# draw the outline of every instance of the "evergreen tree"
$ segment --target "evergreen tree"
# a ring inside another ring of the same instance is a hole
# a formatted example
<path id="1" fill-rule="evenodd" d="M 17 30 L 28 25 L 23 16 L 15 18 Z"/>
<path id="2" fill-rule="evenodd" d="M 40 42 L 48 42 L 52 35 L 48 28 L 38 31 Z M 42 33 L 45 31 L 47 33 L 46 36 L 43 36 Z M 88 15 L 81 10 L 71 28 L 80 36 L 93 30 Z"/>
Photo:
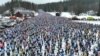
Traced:
<path id="1" fill-rule="evenodd" d="M 14 14 L 14 8 L 13 10 L 14 5 L 13 7 L 14 3 L 13 4 L 14 0 L 11 0 L 11 4 L 10 7 L 11 5 L 10 10 L 12 17 Z"/>
<path id="2" fill-rule="evenodd" d="M 100 0 L 99 1 L 99 6 L 97 15 L 100 16 Z"/>

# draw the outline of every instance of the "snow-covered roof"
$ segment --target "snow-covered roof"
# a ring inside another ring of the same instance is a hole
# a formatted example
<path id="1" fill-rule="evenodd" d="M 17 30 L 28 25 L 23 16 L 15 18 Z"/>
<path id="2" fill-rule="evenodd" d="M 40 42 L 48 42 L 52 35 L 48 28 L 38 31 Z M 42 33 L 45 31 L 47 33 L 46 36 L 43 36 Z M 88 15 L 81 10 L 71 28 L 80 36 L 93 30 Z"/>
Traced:
<path id="1" fill-rule="evenodd" d="M 14 13 L 15 15 L 18 11 L 19 12 L 23 14 L 31 14 L 35 12 L 36 11 L 30 10 L 28 10 L 24 8 L 20 7 L 18 8 L 14 8 Z M 10 14 L 10 10 L 8 10 L 3 13 L 5 14 Z"/>

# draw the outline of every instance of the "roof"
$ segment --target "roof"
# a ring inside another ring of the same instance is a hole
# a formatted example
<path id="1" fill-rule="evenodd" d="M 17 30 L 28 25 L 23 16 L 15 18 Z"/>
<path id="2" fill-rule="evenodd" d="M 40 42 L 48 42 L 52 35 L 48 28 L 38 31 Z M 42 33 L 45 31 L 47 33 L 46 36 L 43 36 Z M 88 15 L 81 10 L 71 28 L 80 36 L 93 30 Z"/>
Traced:
<path id="1" fill-rule="evenodd" d="M 25 8 L 20 7 L 18 8 L 14 8 L 14 13 L 15 15 L 18 11 L 19 12 L 23 14 L 30 14 L 34 13 L 34 11 L 25 9 Z M 3 13 L 5 14 L 10 14 L 10 10 L 8 10 Z"/>

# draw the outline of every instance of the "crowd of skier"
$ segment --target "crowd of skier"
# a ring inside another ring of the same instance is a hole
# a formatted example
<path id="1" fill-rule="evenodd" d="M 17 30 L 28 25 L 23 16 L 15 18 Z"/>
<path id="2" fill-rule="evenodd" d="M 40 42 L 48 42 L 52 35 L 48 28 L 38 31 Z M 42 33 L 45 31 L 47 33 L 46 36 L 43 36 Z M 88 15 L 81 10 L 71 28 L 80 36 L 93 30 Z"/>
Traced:
<path id="1" fill-rule="evenodd" d="M 74 23 L 70 21 L 65 19 L 66 18 L 56 17 L 43 13 L 41 13 L 36 17 L 32 18 L 22 21 L 24 22 L 19 23 L 13 27 L 9 28 L 7 28 L 3 31 L 5 32 L 0 33 L 0 38 L 1 36 L 0 43 L 0 56 L 99 56 L 100 54 L 100 33 L 99 26 L 87 24 L 79 23 Z"/>

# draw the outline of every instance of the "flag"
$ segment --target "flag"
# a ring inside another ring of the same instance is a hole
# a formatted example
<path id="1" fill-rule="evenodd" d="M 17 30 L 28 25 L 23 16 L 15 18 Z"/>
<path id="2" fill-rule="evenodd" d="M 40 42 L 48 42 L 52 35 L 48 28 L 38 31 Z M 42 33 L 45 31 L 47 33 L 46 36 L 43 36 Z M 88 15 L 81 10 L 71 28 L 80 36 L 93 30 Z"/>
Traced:
<path id="1" fill-rule="evenodd" d="M 7 49 L 7 44 L 8 43 L 4 42 L 4 47 L 5 53 L 4 51 L 4 56 L 7 56 L 7 51 L 6 53 Z"/>
<path id="2" fill-rule="evenodd" d="M 41 53 L 42 51 L 42 56 L 46 56 L 44 55 L 45 53 L 45 44 L 43 40 L 42 50 Z"/>
<path id="3" fill-rule="evenodd" d="M 14 55 L 12 53 L 12 48 L 10 46 L 10 56 Z"/>
<path id="4" fill-rule="evenodd" d="M 56 41 L 55 49 L 54 54 L 55 52 L 55 56 L 57 56 L 58 50 L 58 41 Z"/>
<path id="5" fill-rule="evenodd" d="M 4 47 L 4 43 L 2 42 L 0 42 L 0 48 L 3 48 Z"/>
<path id="6" fill-rule="evenodd" d="M 65 55 L 66 44 L 63 36 L 62 43 L 62 49 Z"/>

